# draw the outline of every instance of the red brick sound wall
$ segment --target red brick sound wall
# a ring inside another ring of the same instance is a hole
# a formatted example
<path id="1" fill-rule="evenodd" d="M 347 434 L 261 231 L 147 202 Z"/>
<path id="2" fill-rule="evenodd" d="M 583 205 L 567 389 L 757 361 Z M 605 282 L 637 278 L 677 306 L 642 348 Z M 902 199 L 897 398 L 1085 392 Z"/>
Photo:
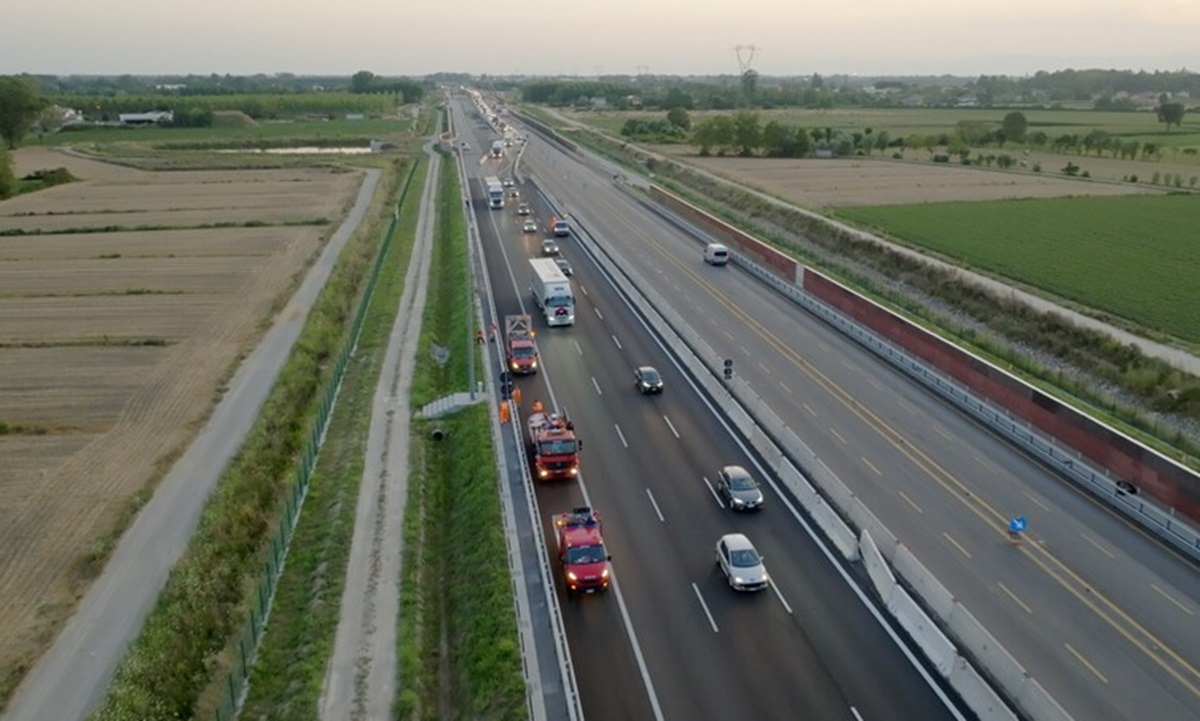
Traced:
<path id="1" fill-rule="evenodd" d="M 797 262 L 792 258 L 768 245 L 697 208 L 686 201 L 656 186 L 651 185 L 650 190 L 651 199 L 669 208 L 695 225 L 707 231 L 736 250 L 753 257 L 789 282 L 796 282 Z"/>
<path id="2" fill-rule="evenodd" d="M 1077 451 L 1091 462 L 1132 483 L 1142 492 L 1172 507 L 1187 517 L 1200 522 L 1200 479 L 1197 475 L 993 366 L 975 357 L 806 267 L 803 282 L 805 290 L 953 378 L 979 395 L 988 399 Z"/>

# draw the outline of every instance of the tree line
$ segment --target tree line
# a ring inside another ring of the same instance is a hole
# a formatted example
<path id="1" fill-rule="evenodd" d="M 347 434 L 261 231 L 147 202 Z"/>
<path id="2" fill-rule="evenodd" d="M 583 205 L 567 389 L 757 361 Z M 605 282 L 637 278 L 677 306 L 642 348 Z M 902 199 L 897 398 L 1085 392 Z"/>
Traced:
<path id="1" fill-rule="evenodd" d="M 698 78 L 681 78 L 669 76 L 613 76 L 590 80 L 577 78 L 536 80 L 513 85 L 524 101 L 555 106 L 591 106 L 594 98 L 603 98 L 607 106 L 623 109 L 636 108 L 664 110 L 675 107 L 712 110 L 747 108 L 766 109 L 788 107 L 820 108 L 841 107 L 953 106 L 967 100 L 983 107 L 1020 106 L 1052 107 L 1062 103 L 1090 102 L 1096 110 L 1137 110 L 1143 105 L 1132 96 L 1149 93 L 1158 96 L 1160 105 L 1177 97 L 1200 97 L 1200 75 L 1186 70 L 1154 73 L 1110 70 L 1065 71 L 1041 72 L 1026 78 L 982 75 L 976 78 L 931 77 L 891 78 L 870 78 L 836 75 L 781 78 L 757 75 L 721 75 Z"/>
<path id="2" fill-rule="evenodd" d="M 388 81 L 373 77 L 365 89 L 360 86 L 356 92 L 347 91 L 352 81 L 346 80 L 341 91 L 213 94 L 209 93 L 187 94 L 174 90 L 132 92 L 128 91 L 94 94 L 77 92 L 44 93 L 36 76 L 0 76 L 0 137 L 11 150 L 30 132 L 44 133 L 58 130 L 61 118 L 58 107 L 79 110 L 89 122 L 116 122 L 120 114 L 145 112 L 154 110 L 171 111 L 173 115 L 170 125 L 177 127 L 210 127 L 217 111 L 239 111 L 256 120 L 266 120 L 312 116 L 332 117 L 347 113 L 379 115 L 391 112 L 398 103 L 409 102 L 410 95 L 419 99 L 425 90 L 407 81 Z"/>
<path id="3" fill-rule="evenodd" d="M 906 150 L 927 150 L 931 156 L 942 151 L 937 159 L 947 163 L 951 156 L 969 164 L 973 148 L 1003 147 L 1009 142 L 1064 153 L 1110 155 L 1115 158 L 1153 160 L 1160 156 L 1163 147 L 1156 143 L 1127 140 L 1098 129 L 1085 133 L 1067 133 L 1054 137 L 1041 130 L 1030 132 L 1028 120 L 1021 111 L 1010 111 L 998 122 L 960 121 L 952 132 L 893 136 L 887 131 L 870 128 L 848 131 L 831 127 L 817 128 L 787 124 L 774 120 L 763 123 L 758 113 L 748 110 L 708 117 L 694 125 L 685 108 L 674 108 L 662 118 L 636 118 L 627 120 L 621 130 L 622 137 L 645 142 L 687 142 L 698 147 L 700 156 L 727 155 L 797 158 L 824 151 L 833 156 L 869 155 L 890 150 L 899 157 Z M 983 154 L 978 158 L 990 166 L 994 162 L 1009 168 L 1015 161 L 1008 155 Z M 1176 123 L 1174 111 L 1168 114 Z"/>

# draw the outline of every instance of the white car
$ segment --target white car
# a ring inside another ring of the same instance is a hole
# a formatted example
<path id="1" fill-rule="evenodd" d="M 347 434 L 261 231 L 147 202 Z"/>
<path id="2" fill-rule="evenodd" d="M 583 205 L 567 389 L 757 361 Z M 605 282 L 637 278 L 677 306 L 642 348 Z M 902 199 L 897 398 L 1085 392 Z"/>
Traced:
<path id="1" fill-rule="evenodd" d="M 768 587 L 770 580 L 761 557 L 753 545 L 745 535 L 738 533 L 733 533 L 721 537 L 716 545 L 716 563 L 725 575 L 731 588 L 740 591 L 753 591 L 762 590 Z"/>
<path id="2" fill-rule="evenodd" d="M 537 223 L 531 219 L 525 221 L 522 227 L 523 233 L 532 233 L 537 232 L 538 228 Z"/>

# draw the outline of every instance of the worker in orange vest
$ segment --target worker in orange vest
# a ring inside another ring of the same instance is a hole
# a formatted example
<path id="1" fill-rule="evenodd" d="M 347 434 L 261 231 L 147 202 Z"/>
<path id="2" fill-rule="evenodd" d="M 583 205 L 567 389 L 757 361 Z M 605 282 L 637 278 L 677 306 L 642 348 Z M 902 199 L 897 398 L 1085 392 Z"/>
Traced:
<path id="1" fill-rule="evenodd" d="M 499 411 L 499 415 L 501 424 L 507 424 L 509 420 L 509 414 L 510 416 L 508 401 L 502 401 L 500 405 Z"/>
<path id="2" fill-rule="evenodd" d="M 515 387 L 512 391 L 512 400 L 515 406 L 519 407 L 521 404 L 522 393 L 520 387 Z"/>
<path id="3" fill-rule="evenodd" d="M 544 409 L 543 405 L 540 399 L 535 399 L 532 406 L 532 413 L 543 413 Z"/>

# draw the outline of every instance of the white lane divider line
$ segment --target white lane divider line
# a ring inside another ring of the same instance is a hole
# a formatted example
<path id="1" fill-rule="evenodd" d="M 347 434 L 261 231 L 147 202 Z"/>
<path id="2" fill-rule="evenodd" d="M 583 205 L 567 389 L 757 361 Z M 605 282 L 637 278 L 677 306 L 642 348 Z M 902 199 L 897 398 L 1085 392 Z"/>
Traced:
<path id="1" fill-rule="evenodd" d="M 699 589 L 694 581 L 691 585 L 700 604 L 711 626 L 714 633 L 719 633 L 719 630 L 711 613 L 706 603 L 705 602 Z"/>
<path id="2" fill-rule="evenodd" d="M 681 436 L 680 435 L 669 419 L 665 414 L 663 418 L 666 423 L 673 434 L 678 440 Z"/>
<path id="3" fill-rule="evenodd" d="M 646 490 L 647 495 L 654 510 L 660 521 L 661 522 L 665 523 L 665 519 L 650 489 L 648 487 Z"/>

